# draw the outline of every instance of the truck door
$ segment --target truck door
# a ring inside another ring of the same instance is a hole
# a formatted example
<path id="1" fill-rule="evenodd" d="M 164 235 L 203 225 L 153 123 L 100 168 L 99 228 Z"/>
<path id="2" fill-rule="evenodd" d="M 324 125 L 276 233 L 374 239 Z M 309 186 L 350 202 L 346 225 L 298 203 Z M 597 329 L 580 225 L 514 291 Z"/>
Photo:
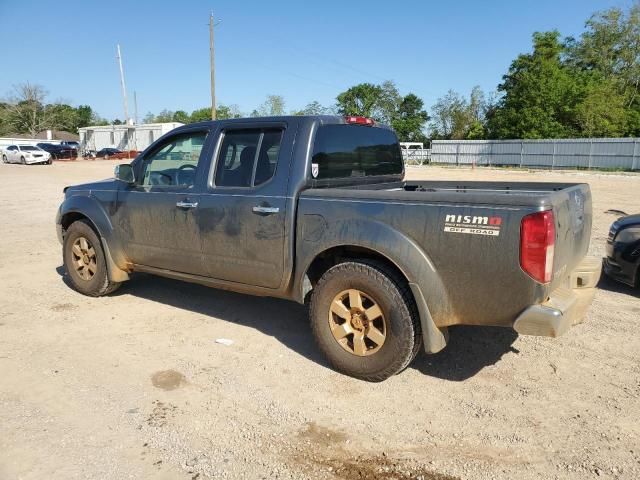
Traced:
<path id="1" fill-rule="evenodd" d="M 213 159 L 207 193 L 201 197 L 198 217 L 203 256 L 210 276 L 222 280 L 270 288 L 280 287 L 284 273 L 284 259 L 287 230 L 287 212 L 291 207 L 291 199 L 286 198 L 289 165 L 295 132 L 283 123 L 266 122 L 258 127 L 256 123 L 244 127 L 237 123 L 223 124 Z"/>
<path id="2" fill-rule="evenodd" d="M 206 170 L 203 150 L 208 130 L 196 129 L 192 131 L 182 131 L 168 137 L 147 153 L 137 163 L 135 184 L 123 186 L 118 193 L 118 204 L 114 218 L 115 228 L 130 261 L 136 264 L 186 273 L 204 275 L 208 274 L 203 265 L 197 221 L 202 185 L 196 181 L 201 177 L 206 177 L 206 173 L 198 175 L 200 170 Z"/>

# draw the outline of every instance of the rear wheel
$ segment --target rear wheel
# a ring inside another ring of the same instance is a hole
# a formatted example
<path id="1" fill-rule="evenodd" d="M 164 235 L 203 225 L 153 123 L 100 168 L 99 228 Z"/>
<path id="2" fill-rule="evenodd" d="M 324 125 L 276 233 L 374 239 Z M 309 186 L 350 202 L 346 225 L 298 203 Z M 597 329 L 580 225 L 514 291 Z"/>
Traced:
<path id="1" fill-rule="evenodd" d="M 349 262 L 335 265 L 323 275 L 312 292 L 310 311 L 312 329 L 319 347 L 336 370 L 351 376 L 368 381 L 382 381 L 404 369 L 413 360 L 421 342 L 421 335 L 416 307 L 407 285 L 381 264 L 373 262 Z"/>
<path id="2" fill-rule="evenodd" d="M 105 295 L 115 291 L 121 284 L 117 282 L 111 282 L 108 277 L 105 255 L 98 236 L 90 225 L 85 220 L 80 220 L 71 224 L 67 230 L 64 238 L 63 253 L 63 260 L 68 277 L 76 290 L 86 295 L 96 297 Z"/>
<path id="3" fill-rule="evenodd" d="M 4 164 L 8 163 L 8 160 L 6 155 L 3 155 L 2 158 L 3 163 L 6 163 Z"/>
<path id="4" fill-rule="evenodd" d="M 25 157 L 23 155 L 20 159 L 20 163 L 23 165 L 27 164 L 26 163 Z"/>

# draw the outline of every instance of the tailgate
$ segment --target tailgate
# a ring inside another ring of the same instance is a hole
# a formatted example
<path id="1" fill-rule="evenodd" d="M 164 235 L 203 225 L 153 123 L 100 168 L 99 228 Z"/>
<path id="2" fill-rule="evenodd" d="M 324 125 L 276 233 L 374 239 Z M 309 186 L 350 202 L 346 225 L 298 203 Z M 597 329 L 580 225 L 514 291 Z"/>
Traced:
<path id="1" fill-rule="evenodd" d="M 590 188 L 588 184 L 578 184 L 554 193 L 552 202 L 555 219 L 556 233 L 556 240 L 554 258 L 553 278 L 552 285 L 556 285 L 567 277 L 578 265 L 586 255 L 589 247 L 592 221 L 592 205 Z"/>

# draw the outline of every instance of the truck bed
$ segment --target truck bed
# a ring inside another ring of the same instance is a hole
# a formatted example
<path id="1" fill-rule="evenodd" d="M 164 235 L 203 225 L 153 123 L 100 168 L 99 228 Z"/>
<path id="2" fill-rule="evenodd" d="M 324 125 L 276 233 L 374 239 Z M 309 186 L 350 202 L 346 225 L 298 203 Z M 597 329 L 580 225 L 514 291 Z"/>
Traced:
<path id="1" fill-rule="evenodd" d="M 493 182 L 407 181 L 381 184 L 306 189 L 301 194 L 299 204 L 299 238 L 303 241 L 314 230 L 313 225 L 322 220 L 321 240 L 331 244 L 332 237 L 344 236 L 347 228 L 369 233 L 371 228 L 361 228 L 362 218 L 379 225 L 382 232 L 387 227 L 400 233 L 421 249 L 442 283 L 442 290 L 437 296 L 446 295 L 446 299 L 431 298 L 427 303 L 434 306 L 434 319 L 439 327 L 458 323 L 475 324 L 509 325 L 522 309 L 526 308 L 532 301 L 542 302 L 557 288 L 566 284 L 571 273 L 587 254 L 591 226 L 591 196 L 588 184 L 531 182 L 527 183 Z M 519 267 L 520 227 L 523 216 L 542 210 L 554 210 L 556 236 L 552 282 L 545 285 L 535 282 Z M 454 229 L 446 227 L 477 219 L 490 219 L 499 226 L 476 229 Z"/>

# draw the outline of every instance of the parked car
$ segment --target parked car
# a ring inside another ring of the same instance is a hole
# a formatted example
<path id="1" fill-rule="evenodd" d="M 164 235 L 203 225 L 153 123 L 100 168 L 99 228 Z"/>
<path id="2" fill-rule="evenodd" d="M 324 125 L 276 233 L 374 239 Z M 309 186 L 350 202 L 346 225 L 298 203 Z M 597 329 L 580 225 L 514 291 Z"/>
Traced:
<path id="1" fill-rule="evenodd" d="M 80 145 L 79 146 L 79 142 L 75 141 L 62 141 L 59 143 L 63 146 L 71 148 L 75 150 L 78 150 Z"/>
<path id="2" fill-rule="evenodd" d="M 604 272 L 610 277 L 618 281 L 634 287 L 640 286 L 640 214 L 622 216 L 613 223 L 609 231 L 606 248 L 606 255 L 603 265 Z"/>
<path id="3" fill-rule="evenodd" d="M 320 349 L 338 371 L 369 381 L 381 381 L 404 369 L 422 349 L 433 354 L 446 346 L 449 325 L 499 325 L 527 335 L 557 336 L 582 321 L 600 275 L 602 260 L 587 257 L 592 219 L 590 187 L 583 183 L 416 181 L 405 179 L 400 146 L 393 130 L 362 117 L 303 116 L 223 120 L 182 126 L 161 137 L 129 164 L 117 165 L 114 179 L 68 187 L 57 215 L 57 235 L 63 246 L 63 262 L 71 285 L 84 295 L 99 296 L 112 292 L 134 272 L 144 272 L 255 295 L 278 297 L 309 304 L 310 325 Z"/>
<path id="4" fill-rule="evenodd" d="M 47 152 L 34 145 L 11 145 L 5 149 L 2 155 L 2 159 L 4 163 L 38 164 L 51 164 L 52 162 L 51 155 Z"/>
<path id="5" fill-rule="evenodd" d="M 59 159 L 72 158 L 77 156 L 77 152 L 70 147 L 58 144 L 46 143 L 38 143 L 37 146 L 43 150 L 47 151 L 51 155 L 52 159 Z"/>
<path id="6" fill-rule="evenodd" d="M 109 159 L 109 158 L 117 155 L 122 153 L 122 151 L 116 148 L 104 148 L 102 149 L 97 151 L 94 156 L 96 158 L 100 158 Z"/>

